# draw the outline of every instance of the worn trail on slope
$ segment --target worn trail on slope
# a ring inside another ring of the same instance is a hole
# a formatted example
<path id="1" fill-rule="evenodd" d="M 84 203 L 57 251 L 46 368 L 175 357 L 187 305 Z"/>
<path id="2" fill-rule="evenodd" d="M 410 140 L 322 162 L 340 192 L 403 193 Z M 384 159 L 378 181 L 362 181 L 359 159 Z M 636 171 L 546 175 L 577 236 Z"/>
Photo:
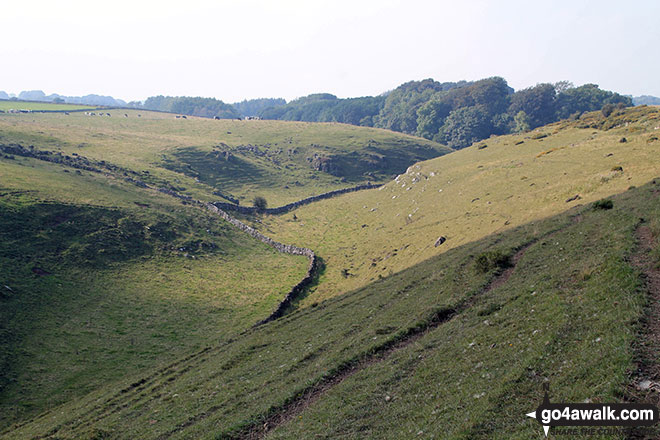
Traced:
<path id="1" fill-rule="evenodd" d="M 513 273 L 518 262 L 523 256 L 529 247 L 538 241 L 538 239 L 526 244 L 515 253 L 511 260 L 511 265 L 497 275 L 477 294 L 467 299 L 454 308 L 442 309 L 436 312 L 424 325 L 411 328 L 403 337 L 380 346 L 374 353 L 366 355 L 356 362 L 342 366 L 337 373 L 322 380 L 302 393 L 296 398 L 273 411 L 266 419 L 258 424 L 253 424 L 236 435 L 227 437 L 233 439 L 250 440 L 263 439 L 269 432 L 294 418 L 319 399 L 328 391 L 348 378 L 374 364 L 388 359 L 392 354 L 409 346 L 427 334 L 473 306 L 479 298 L 496 288 L 506 283 Z"/>
<path id="2" fill-rule="evenodd" d="M 641 321 L 641 330 L 635 345 L 637 368 L 632 379 L 630 397 L 633 401 L 660 405 L 660 271 L 650 252 L 654 249 L 655 240 L 649 226 L 642 222 L 636 229 L 635 234 L 638 244 L 636 252 L 631 256 L 631 264 L 640 271 L 644 287 L 647 292 L 647 306 L 645 314 Z M 647 439 L 656 438 L 655 435 L 633 429 L 628 435 L 628 439 Z"/>

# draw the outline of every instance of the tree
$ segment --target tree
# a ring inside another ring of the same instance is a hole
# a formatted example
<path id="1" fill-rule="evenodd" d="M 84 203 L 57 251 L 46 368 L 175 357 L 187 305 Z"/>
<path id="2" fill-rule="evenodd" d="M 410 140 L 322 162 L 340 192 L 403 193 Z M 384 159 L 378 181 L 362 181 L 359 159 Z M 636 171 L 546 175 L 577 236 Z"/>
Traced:
<path id="1" fill-rule="evenodd" d="M 595 84 L 586 84 L 579 87 L 569 89 L 557 96 L 556 111 L 555 119 L 563 119 L 568 118 L 572 114 L 598 110 L 602 109 L 604 105 L 608 104 L 628 106 L 632 106 L 632 99 L 613 92 L 602 90 Z"/>
<path id="2" fill-rule="evenodd" d="M 545 83 L 521 90 L 513 94 L 511 98 L 511 105 L 509 109 L 510 113 L 516 115 L 522 110 L 527 116 L 530 128 L 534 128 L 551 122 L 555 120 L 555 100 L 556 96 L 555 87 L 551 84 Z"/>
<path id="3" fill-rule="evenodd" d="M 519 133 L 528 131 L 530 130 L 529 119 L 525 112 L 521 110 L 516 114 L 514 118 L 515 128 L 514 130 Z"/>
<path id="4" fill-rule="evenodd" d="M 445 120 L 452 110 L 452 108 L 450 104 L 439 99 L 432 99 L 420 107 L 417 112 L 417 135 L 431 140 L 440 141 L 440 130 L 445 121 Z"/>
<path id="5" fill-rule="evenodd" d="M 262 212 L 266 210 L 267 208 L 267 201 L 264 197 L 260 196 L 255 196 L 253 200 L 253 205 L 258 211 Z"/>
<path id="6" fill-rule="evenodd" d="M 441 83 L 437 82 L 432 79 L 427 79 L 420 81 L 412 81 L 403 84 L 388 94 L 384 103 L 383 107 L 374 122 L 376 127 L 389 129 L 410 134 L 414 134 L 417 130 L 418 109 L 423 105 L 430 100 L 432 96 L 438 92 L 446 91 L 465 84 L 465 82 L 455 83 Z"/>
<path id="7" fill-rule="evenodd" d="M 557 95 L 566 92 L 566 91 L 575 87 L 573 83 L 569 81 L 565 80 L 554 83 L 553 85 L 555 89 Z"/>
<path id="8" fill-rule="evenodd" d="M 452 111 L 447 118 L 442 128 L 442 136 L 447 145 L 453 148 L 464 148 L 469 146 L 474 142 L 488 137 L 492 131 L 492 126 L 491 119 L 483 106 L 473 106 L 469 107 L 463 107 Z"/>
<path id="9" fill-rule="evenodd" d="M 616 107 L 612 104 L 606 104 L 602 107 L 601 111 L 604 117 L 609 117 L 614 110 L 615 108 Z"/>

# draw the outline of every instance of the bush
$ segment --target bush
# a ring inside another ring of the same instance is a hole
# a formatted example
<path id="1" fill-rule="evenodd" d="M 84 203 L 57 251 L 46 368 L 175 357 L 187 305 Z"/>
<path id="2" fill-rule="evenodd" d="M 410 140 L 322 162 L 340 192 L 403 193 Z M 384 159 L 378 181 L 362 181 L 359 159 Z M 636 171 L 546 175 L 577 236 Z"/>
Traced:
<path id="1" fill-rule="evenodd" d="M 609 117 L 612 113 L 614 111 L 615 107 L 613 104 L 606 104 L 602 107 L 601 111 L 604 117 Z"/>
<path id="2" fill-rule="evenodd" d="M 485 252 L 479 255 L 476 259 L 476 268 L 478 272 L 485 273 L 492 271 L 490 270 L 499 269 L 504 269 L 511 266 L 511 260 L 510 256 L 504 253 L 500 250 Z"/>
<path id="3" fill-rule="evenodd" d="M 265 211 L 267 207 L 267 201 L 264 197 L 260 196 L 255 196 L 253 200 L 253 206 L 259 211 Z"/>
<path id="4" fill-rule="evenodd" d="M 593 203 L 592 208 L 595 210 L 608 210 L 613 208 L 613 204 L 612 200 L 608 199 L 603 199 Z"/>

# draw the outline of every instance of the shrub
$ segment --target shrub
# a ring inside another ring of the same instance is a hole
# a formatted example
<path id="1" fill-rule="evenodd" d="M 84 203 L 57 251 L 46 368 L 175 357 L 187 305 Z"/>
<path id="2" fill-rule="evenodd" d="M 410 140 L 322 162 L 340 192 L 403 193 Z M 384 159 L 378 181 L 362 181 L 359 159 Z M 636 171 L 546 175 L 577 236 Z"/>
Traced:
<path id="1" fill-rule="evenodd" d="M 592 208 L 595 210 L 608 210 L 613 208 L 613 201 L 610 199 L 603 199 L 593 203 Z"/>
<path id="2" fill-rule="evenodd" d="M 492 271 L 490 270 L 499 269 L 503 269 L 511 266 L 511 257 L 500 250 L 495 250 L 482 253 L 476 259 L 476 268 L 478 272 L 485 273 Z"/>
<path id="3" fill-rule="evenodd" d="M 264 197 L 260 196 L 255 196 L 253 200 L 253 206 L 259 211 L 265 211 L 267 207 L 267 201 Z"/>
<path id="4" fill-rule="evenodd" d="M 612 113 L 614 111 L 615 107 L 613 104 L 606 104 L 602 107 L 601 111 L 604 117 L 609 117 Z"/>
<path id="5" fill-rule="evenodd" d="M 581 118 L 582 114 L 582 112 L 578 111 L 573 113 L 569 116 L 569 118 L 570 120 L 575 121 L 579 120 Z"/>

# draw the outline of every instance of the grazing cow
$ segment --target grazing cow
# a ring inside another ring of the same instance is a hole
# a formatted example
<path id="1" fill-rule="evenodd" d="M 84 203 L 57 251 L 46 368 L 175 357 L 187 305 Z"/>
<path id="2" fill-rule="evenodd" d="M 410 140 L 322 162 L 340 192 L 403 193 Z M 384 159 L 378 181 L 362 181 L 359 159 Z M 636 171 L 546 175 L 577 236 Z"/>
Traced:
<path id="1" fill-rule="evenodd" d="M 139 117 L 141 117 L 141 114 L 136 115 Z"/>
<path id="2" fill-rule="evenodd" d="M 124 114 L 124 117 L 128 118 L 128 114 Z"/>
<path id="3" fill-rule="evenodd" d="M 182 117 L 183 119 L 187 119 L 187 116 L 183 115 Z"/>
<path id="4" fill-rule="evenodd" d="M 69 112 L 65 112 L 64 114 L 68 116 L 69 114 Z"/>

